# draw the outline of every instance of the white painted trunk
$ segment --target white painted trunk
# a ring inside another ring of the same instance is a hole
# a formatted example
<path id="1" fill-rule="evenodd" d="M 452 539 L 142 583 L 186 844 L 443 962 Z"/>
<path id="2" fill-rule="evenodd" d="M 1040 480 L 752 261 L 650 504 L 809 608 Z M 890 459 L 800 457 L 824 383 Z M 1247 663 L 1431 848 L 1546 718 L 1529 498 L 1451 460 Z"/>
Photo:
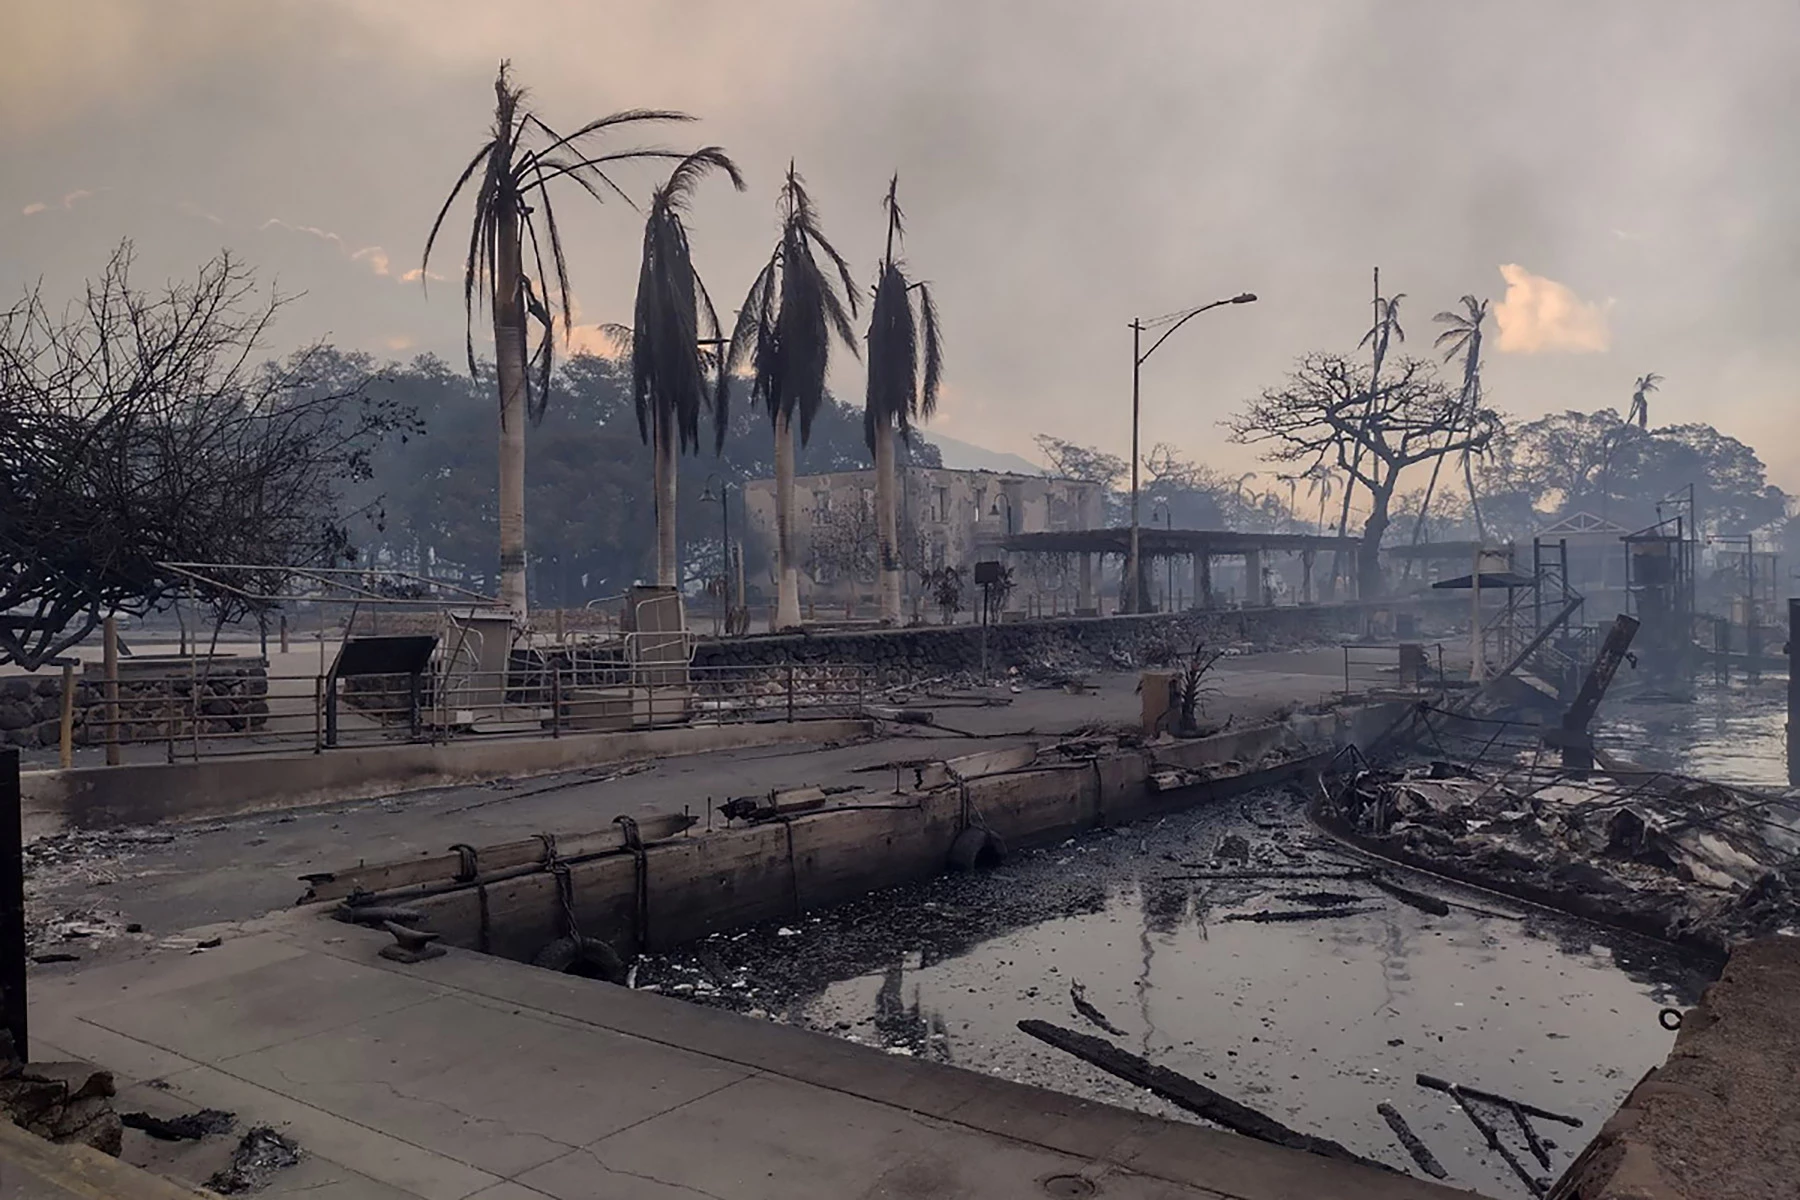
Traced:
<path id="1" fill-rule="evenodd" d="M 525 523 L 524 519 L 525 429 L 527 418 L 526 387 L 527 370 L 524 339 L 519 228 L 516 213 L 501 216 L 492 304 L 496 345 L 496 366 L 500 396 L 500 416 L 498 506 L 500 577 L 500 599 L 521 622 L 527 613 Z"/>
<path id="2" fill-rule="evenodd" d="M 661 587 L 677 587 L 676 492 L 677 471 L 676 456 L 676 440 L 669 414 L 659 410 L 655 420 L 653 453 L 654 474 L 655 517 L 657 526 L 657 584 Z"/>
<path id="3" fill-rule="evenodd" d="M 876 430 L 876 475 L 875 504 L 879 545 L 878 576 L 879 616 L 885 624 L 898 625 L 902 622 L 901 597 L 901 566 L 898 543 L 897 499 L 898 485 L 895 448 L 896 431 L 884 421 Z"/>
<path id="4" fill-rule="evenodd" d="M 775 419 L 775 455 L 777 547 L 777 605 L 775 625 L 777 629 L 796 627 L 801 624 L 797 567 L 794 561 L 792 534 L 795 476 L 795 455 L 794 436 L 787 417 L 778 413 Z"/>

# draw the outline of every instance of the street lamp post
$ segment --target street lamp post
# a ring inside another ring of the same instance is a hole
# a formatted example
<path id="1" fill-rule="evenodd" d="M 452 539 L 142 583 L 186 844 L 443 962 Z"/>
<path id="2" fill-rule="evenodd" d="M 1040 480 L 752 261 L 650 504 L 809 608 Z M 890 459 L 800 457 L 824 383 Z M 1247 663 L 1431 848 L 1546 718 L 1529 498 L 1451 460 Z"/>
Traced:
<path id="1" fill-rule="evenodd" d="M 1139 466 L 1140 462 L 1140 367 L 1176 330 L 1197 315 L 1223 305 L 1252 303 L 1258 299 L 1255 294 L 1246 292 L 1230 298 L 1218 300 L 1157 320 L 1148 325 L 1135 317 L 1132 323 L 1133 341 L 1131 471 L 1131 523 L 1128 561 L 1122 588 L 1129 586 L 1131 599 L 1127 612 L 1143 612 L 1144 584 L 1140 554 Z M 1145 330 L 1164 322 L 1173 322 L 1147 350 L 1141 350 L 1141 340 Z"/>
<path id="2" fill-rule="evenodd" d="M 714 472 L 708 475 L 701 502 L 716 502 L 720 504 L 722 521 L 722 549 L 720 583 L 720 598 L 727 620 L 733 608 L 730 577 L 731 573 L 731 549 L 729 529 L 729 512 L 728 495 L 730 485 Z M 714 480 L 719 482 L 719 490 L 716 496 L 713 490 Z M 720 631 L 721 621 L 715 618 L 716 633 Z"/>

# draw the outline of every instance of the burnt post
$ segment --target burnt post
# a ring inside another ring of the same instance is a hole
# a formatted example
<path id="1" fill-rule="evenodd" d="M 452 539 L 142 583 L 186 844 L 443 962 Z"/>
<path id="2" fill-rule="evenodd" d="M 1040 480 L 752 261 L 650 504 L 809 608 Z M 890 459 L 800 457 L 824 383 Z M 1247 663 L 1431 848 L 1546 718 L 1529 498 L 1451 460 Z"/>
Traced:
<path id="1" fill-rule="evenodd" d="M 1626 657 L 1641 622 L 1628 615 L 1620 613 L 1609 631 L 1597 656 L 1571 706 L 1564 715 L 1556 741 L 1562 751 L 1562 766 L 1574 770 L 1587 770 L 1593 767 L 1593 749 L 1589 726 L 1618 668 Z"/>
<path id="2" fill-rule="evenodd" d="M 21 1061 L 28 1060 L 26 988 L 27 953 L 24 917 L 22 810 L 20 778 L 20 750 L 16 747 L 0 748 L 0 1023 L 11 1040 L 14 1057 Z"/>
<path id="3" fill-rule="evenodd" d="M 1800 715 L 1800 635 L 1800 599 L 1790 598 L 1788 602 L 1789 636 L 1786 646 L 1789 665 L 1787 741 L 1788 772 L 1790 785 L 1800 785 L 1800 741 L 1797 741 L 1796 717 Z"/>

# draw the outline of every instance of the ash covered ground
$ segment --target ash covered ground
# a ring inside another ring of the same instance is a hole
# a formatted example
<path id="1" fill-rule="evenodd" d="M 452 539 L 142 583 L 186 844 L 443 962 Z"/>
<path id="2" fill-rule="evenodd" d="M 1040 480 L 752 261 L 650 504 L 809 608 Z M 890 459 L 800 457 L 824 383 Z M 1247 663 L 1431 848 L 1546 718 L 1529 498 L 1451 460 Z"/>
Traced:
<path id="1" fill-rule="evenodd" d="M 1310 828 L 1296 795 L 1271 792 L 1150 823 L 1104 831 L 1019 856 L 994 871 L 894 889 L 794 922 L 761 925 L 641 962 L 635 985 L 833 1034 L 896 1053 L 923 1057 L 1181 1119 L 1171 1106 L 1019 1033 L 1016 1022 L 1034 1017 L 1091 1033 L 1353 1151 L 1412 1170 L 1375 1106 L 1391 1101 L 1449 1170 L 1452 1182 L 1497 1196 L 1530 1194 L 1448 1097 L 1413 1085 L 1420 1071 L 1580 1117 L 1581 1129 L 1548 1126 L 1554 1178 L 1648 1068 L 1664 1060 L 1673 1038 L 1657 1024 L 1660 1008 L 1692 1003 L 1711 968 L 1655 943 L 1419 877 L 1389 876 L 1457 905 L 1438 917 L 1408 905 L 1360 876 L 1313 878 L 1366 870 L 1369 862 Z M 1322 914 L 1299 920 L 1248 919 L 1303 911 Z M 1269 878 L 1220 878 L 1247 871 Z"/>

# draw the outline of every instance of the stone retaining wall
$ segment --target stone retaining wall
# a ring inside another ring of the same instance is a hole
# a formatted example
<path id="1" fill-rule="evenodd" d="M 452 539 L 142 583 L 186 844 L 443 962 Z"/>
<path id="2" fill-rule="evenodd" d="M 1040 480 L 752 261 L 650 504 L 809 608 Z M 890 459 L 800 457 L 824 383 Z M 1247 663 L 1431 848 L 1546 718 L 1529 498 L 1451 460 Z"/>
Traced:
<path id="1" fill-rule="evenodd" d="M 166 664 L 122 663 L 119 683 L 118 740 L 122 742 L 157 741 L 194 735 L 195 689 L 199 688 L 198 711 L 201 735 L 259 729 L 267 723 L 267 664 L 260 658 L 220 658 L 200 665 L 198 679 L 186 659 Z M 59 745 L 62 692 L 61 673 L 0 677 L 0 741 L 26 749 Z M 91 664 L 75 681 L 74 740 L 77 745 L 100 744 L 106 740 L 103 689 L 100 667 Z"/>

